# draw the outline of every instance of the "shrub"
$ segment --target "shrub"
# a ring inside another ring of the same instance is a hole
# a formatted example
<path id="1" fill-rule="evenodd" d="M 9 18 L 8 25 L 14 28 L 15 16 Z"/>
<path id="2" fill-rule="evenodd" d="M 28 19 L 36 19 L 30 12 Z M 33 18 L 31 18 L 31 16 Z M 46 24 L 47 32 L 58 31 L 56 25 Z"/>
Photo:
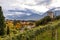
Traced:
<path id="1" fill-rule="evenodd" d="M 51 22 L 51 18 L 48 16 L 44 17 L 44 18 L 40 20 L 35 22 L 36 24 L 36 26 L 47 24 L 50 20 Z"/>
<path id="2" fill-rule="evenodd" d="M 57 15 L 55 19 L 58 19 L 56 20 L 60 19 L 60 14 L 58 17 Z"/>

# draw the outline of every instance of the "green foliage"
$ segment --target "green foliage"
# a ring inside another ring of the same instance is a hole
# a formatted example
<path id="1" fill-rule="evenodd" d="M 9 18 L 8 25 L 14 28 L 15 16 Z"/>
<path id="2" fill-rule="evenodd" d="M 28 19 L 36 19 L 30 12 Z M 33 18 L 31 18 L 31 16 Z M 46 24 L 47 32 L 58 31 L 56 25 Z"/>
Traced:
<path id="1" fill-rule="evenodd" d="M 52 19 L 48 16 L 47 16 L 40 20 L 35 22 L 36 24 L 36 26 L 42 25 L 46 24 L 52 20 L 60 20 L 58 19 L 60 19 L 60 15 L 58 16 L 56 16 L 55 19 L 54 18 Z"/>
<path id="2" fill-rule="evenodd" d="M 32 30 L 27 30 L 22 33 L 21 32 L 14 34 L 16 33 L 9 35 L 11 36 L 5 36 L 7 37 L 1 38 L 1 40 L 5 39 L 3 40 L 55 40 L 55 33 L 54 33 L 56 29 L 58 29 L 59 27 L 59 31 L 60 29 L 60 21 L 56 21 L 56 24 L 54 21 L 54 24 L 52 21 L 51 24 L 46 25 L 44 26 L 43 26 L 39 27 L 41 26 L 34 28 L 30 29 Z M 60 30 L 59 32 L 58 32 L 60 35 Z M 53 23 L 53 26 L 52 24 Z M 60 38 L 59 37 L 59 39 L 60 39 Z"/>
<path id="3" fill-rule="evenodd" d="M 4 30 L 5 26 L 6 26 L 4 22 L 5 22 L 5 19 L 3 15 L 2 8 L 0 6 L 0 35 L 4 35 Z"/>
<path id="4" fill-rule="evenodd" d="M 59 20 L 60 18 L 60 14 L 58 17 L 57 15 L 55 19 Z"/>
<path id="5" fill-rule="evenodd" d="M 36 23 L 36 26 L 47 24 L 50 20 L 51 22 L 51 18 L 48 16 L 47 16 L 42 19 L 34 23 Z"/>

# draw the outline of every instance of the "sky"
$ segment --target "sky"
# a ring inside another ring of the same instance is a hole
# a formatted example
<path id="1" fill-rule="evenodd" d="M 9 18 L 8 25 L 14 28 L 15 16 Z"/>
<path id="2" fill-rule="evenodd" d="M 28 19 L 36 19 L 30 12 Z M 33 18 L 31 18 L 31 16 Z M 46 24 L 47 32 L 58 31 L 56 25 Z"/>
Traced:
<path id="1" fill-rule="evenodd" d="M 34 10 L 38 12 L 43 12 L 43 13 L 47 11 L 51 8 L 56 7 L 60 7 L 60 0 L 0 0 L 0 6 L 2 6 L 2 11 L 3 9 L 4 16 L 11 15 L 15 15 L 13 13 L 9 14 L 11 13 L 7 10 L 18 10 L 16 9 L 23 10 L 27 9 L 25 8 Z M 20 13 L 16 12 L 15 14 L 17 15 L 21 14 L 20 15 L 24 13 Z M 29 14 L 27 13 L 27 15 L 31 15 Z"/>

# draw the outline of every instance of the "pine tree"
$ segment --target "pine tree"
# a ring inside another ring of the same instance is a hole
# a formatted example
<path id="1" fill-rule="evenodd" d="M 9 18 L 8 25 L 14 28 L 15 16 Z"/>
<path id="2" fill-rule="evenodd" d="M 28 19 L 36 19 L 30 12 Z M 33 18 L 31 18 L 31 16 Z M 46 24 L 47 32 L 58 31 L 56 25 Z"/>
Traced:
<path id="1" fill-rule="evenodd" d="M 5 21 L 5 17 L 3 15 L 2 9 L 0 5 L 0 35 L 4 35 L 4 34 L 5 22 L 4 24 Z"/>

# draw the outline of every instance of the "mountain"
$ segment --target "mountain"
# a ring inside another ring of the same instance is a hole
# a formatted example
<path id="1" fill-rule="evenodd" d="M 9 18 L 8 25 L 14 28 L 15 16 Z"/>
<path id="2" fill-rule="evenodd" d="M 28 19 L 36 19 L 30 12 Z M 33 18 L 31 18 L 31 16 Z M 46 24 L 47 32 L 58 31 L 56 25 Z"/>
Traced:
<path id="1" fill-rule="evenodd" d="M 16 15 L 14 16 L 15 15 L 11 16 L 6 16 L 9 17 L 9 19 L 13 19 L 22 20 L 39 20 L 41 17 L 41 15 L 36 14 L 32 14 L 29 16 L 25 15 L 21 17 Z"/>
<path id="2" fill-rule="evenodd" d="M 23 20 L 38 20 L 42 18 L 42 13 L 36 11 L 31 9 L 27 9 L 21 10 L 23 9 L 19 9 L 15 10 L 7 10 L 11 13 L 12 12 L 15 14 L 6 16 L 8 18 L 6 19 L 10 19 Z M 17 15 L 14 13 L 18 12 L 20 14 Z"/>
<path id="3" fill-rule="evenodd" d="M 52 8 L 47 11 L 47 12 L 43 13 L 30 9 L 26 9 L 22 10 L 21 9 L 15 10 L 8 10 L 11 14 L 11 12 L 15 13 L 17 12 L 22 13 L 17 15 L 18 14 L 11 15 L 6 16 L 8 17 L 6 18 L 11 19 L 15 20 L 13 19 L 20 20 L 38 20 L 45 17 L 46 15 L 47 17 L 47 13 L 49 11 L 53 11 L 56 16 L 60 15 L 60 7 L 55 7 L 57 8 Z"/>
<path id="4" fill-rule="evenodd" d="M 60 15 L 60 7 L 54 7 L 56 8 L 52 8 L 49 10 L 47 11 L 51 11 L 54 12 L 55 16 L 56 16 Z"/>

